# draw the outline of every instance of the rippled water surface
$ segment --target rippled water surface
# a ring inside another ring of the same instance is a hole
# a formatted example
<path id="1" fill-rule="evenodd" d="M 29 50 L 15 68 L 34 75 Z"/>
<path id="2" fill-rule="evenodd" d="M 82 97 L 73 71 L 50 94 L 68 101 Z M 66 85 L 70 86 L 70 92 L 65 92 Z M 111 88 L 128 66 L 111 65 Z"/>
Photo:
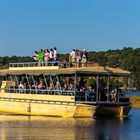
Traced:
<path id="1" fill-rule="evenodd" d="M 140 110 L 138 109 L 132 109 L 130 113 L 130 116 L 126 118 L 81 118 L 77 119 L 71 118 L 61 118 L 49 117 L 27 116 L 4 115 L 0 114 L 0 140 L 139 140 L 140 138 Z"/>

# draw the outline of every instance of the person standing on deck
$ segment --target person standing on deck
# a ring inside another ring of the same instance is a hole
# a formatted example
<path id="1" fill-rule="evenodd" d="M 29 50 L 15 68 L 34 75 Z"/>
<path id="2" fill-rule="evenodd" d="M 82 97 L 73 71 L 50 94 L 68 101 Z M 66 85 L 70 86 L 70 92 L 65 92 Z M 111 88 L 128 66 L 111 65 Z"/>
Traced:
<path id="1" fill-rule="evenodd" d="M 54 56 L 52 57 L 54 57 L 54 61 L 57 61 L 58 59 L 58 54 L 57 49 L 58 48 L 54 47 L 53 52 L 54 52 Z"/>
<path id="2" fill-rule="evenodd" d="M 36 63 L 38 60 L 38 52 L 36 50 L 33 55 L 33 59 Z"/>
<path id="3" fill-rule="evenodd" d="M 81 58 L 81 54 L 80 50 L 77 49 L 76 52 L 77 53 L 76 62 L 77 62 L 76 65 L 78 68 L 80 65 Z"/>
<path id="4" fill-rule="evenodd" d="M 75 49 L 74 48 L 70 54 L 72 61 L 72 66 L 73 64 L 76 68 L 76 64 L 77 54 Z"/>
<path id="5" fill-rule="evenodd" d="M 55 47 L 53 48 L 54 56 L 53 57 L 54 61 L 58 61 L 58 55 L 57 48 Z M 58 63 L 55 63 L 55 65 L 58 65 Z"/>
<path id="6" fill-rule="evenodd" d="M 46 49 L 44 57 L 45 64 L 47 67 L 48 63 L 48 62 L 50 58 L 49 50 L 47 49 Z"/>
<path id="7" fill-rule="evenodd" d="M 50 56 L 49 54 L 51 64 L 49 65 L 54 65 L 52 63 L 54 60 L 54 52 L 52 48 L 50 50 L 50 54 L 49 52 Z"/>
<path id="8" fill-rule="evenodd" d="M 82 65 L 82 67 L 86 67 L 87 65 L 88 58 L 88 54 L 86 50 L 84 49 L 83 48 L 82 57 L 82 61 L 81 59 Z"/>
<path id="9" fill-rule="evenodd" d="M 44 61 L 44 57 L 45 53 L 43 49 L 41 49 L 38 55 L 39 57 L 39 65 L 42 66 Z"/>

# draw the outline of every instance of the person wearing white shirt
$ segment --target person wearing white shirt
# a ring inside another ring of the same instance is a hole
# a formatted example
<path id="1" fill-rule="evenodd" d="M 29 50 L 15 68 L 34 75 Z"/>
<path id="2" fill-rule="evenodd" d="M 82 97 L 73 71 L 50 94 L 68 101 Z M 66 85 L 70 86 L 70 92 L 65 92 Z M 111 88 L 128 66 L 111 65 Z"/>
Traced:
<path id="1" fill-rule="evenodd" d="M 77 54 L 74 48 L 70 54 L 72 60 L 72 64 L 76 67 L 76 64 Z"/>
<path id="2" fill-rule="evenodd" d="M 25 91 L 22 89 L 25 89 L 25 87 L 22 81 L 20 81 L 20 83 L 18 87 L 19 87 L 19 92 L 22 93 Z"/>
<path id="3" fill-rule="evenodd" d="M 55 61 L 59 60 L 58 59 L 58 54 L 57 49 L 58 48 L 54 47 L 53 52 L 54 52 L 54 56 L 53 56 Z"/>

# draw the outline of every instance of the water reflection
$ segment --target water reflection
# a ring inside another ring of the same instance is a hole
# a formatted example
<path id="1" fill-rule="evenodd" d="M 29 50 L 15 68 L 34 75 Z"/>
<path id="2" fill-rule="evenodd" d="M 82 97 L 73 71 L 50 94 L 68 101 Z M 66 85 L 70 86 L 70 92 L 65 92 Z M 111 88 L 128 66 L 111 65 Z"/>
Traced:
<path id="1" fill-rule="evenodd" d="M 122 136 L 121 137 L 121 133 L 123 130 L 123 126 L 125 126 L 129 125 L 129 124 L 131 120 L 128 118 L 106 118 L 102 119 L 100 118 L 96 120 L 95 124 L 94 131 L 96 135 L 95 135 L 94 139 L 103 140 L 117 140 L 121 138 Z M 95 130 L 96 129 L 98 130 Z"/>
<path id="2" fill-rule="evenodd" d="M 47 140 L 63 140 L 61 139 L 68 140 L 120 140 L 130 140 L 132 139 L 133 121 L 132 117 L 128 118 L 76 118 L 78 119 L 70 118 L 54 118 L 48 117 L 28 116 L 24 116 L 4 115 L 0 115 L 0 139 L 3 140 Z"/>

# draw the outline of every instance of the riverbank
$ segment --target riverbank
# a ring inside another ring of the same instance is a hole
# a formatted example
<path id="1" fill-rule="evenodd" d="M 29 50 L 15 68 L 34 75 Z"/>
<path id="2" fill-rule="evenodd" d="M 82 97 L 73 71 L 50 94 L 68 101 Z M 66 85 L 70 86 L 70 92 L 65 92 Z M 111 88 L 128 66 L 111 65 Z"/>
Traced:
<path id="1" fill-rule="evenodd" d="M 136 108 L 140 108 L 140 96 L 134 96 L 130 97 L 130 102 L 132 103 L 132 107 Z"/>

